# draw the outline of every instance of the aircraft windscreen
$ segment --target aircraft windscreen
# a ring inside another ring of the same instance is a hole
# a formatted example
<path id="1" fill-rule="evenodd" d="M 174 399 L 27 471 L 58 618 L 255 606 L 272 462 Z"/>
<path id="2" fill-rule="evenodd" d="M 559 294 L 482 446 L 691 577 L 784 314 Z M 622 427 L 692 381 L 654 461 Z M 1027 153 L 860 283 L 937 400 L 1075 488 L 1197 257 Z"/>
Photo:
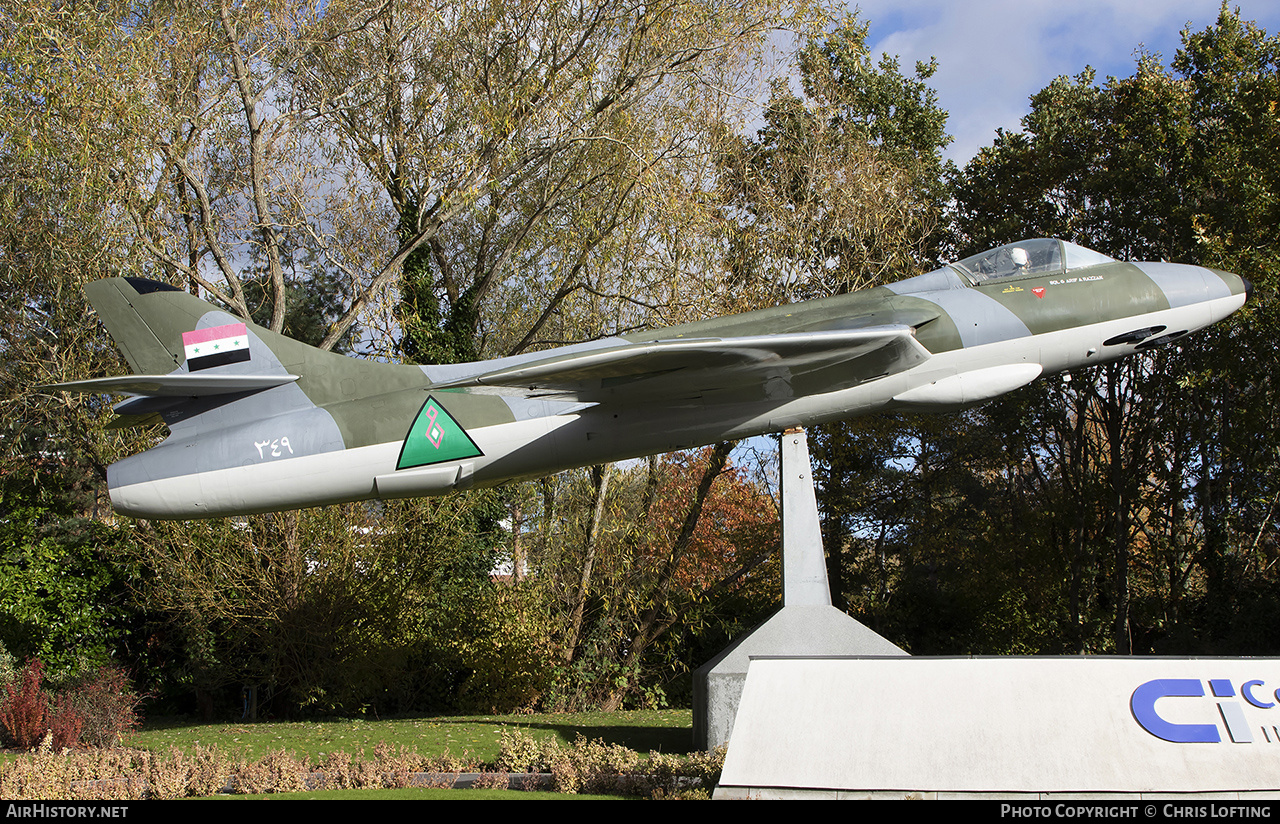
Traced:
<path id="1" fill-rule="evenodd" d="M 979 283 L 997 279 L 1058 273 L 1064 271 L 1061 244 L 1058 240 L 1040 238 L 1008 244 L 951 264 Z"/>

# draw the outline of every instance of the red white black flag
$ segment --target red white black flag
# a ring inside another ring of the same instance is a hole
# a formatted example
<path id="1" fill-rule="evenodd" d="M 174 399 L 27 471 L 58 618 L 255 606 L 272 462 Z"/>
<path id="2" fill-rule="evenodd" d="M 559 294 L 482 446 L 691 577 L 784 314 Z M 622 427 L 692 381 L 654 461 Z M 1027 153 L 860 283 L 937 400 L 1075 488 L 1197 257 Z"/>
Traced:
<path id="1" fill-rule="evenodd" d="M 191 372 L 232 363 L 250 360 L 250 351 L 246 324 L 230 324 L 183 333 L 182 337 L 188 368 Z"/>

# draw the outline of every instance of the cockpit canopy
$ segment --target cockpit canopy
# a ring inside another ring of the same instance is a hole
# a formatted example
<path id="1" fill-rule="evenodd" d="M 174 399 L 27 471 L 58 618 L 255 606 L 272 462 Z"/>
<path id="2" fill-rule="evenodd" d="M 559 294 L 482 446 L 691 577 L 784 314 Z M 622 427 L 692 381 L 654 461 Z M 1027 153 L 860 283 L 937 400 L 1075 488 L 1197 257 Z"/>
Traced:
<path id="1" fill-rule="evenodd" d="M 952 267 L 979 284 L 994 280 L 1030 276 L 1050 275 L 1101 264 L 1115 262 L 1113 258 L 1075 244 L 1055 239 L 1039 238 L 1010 243 L 951 264 Z"/>

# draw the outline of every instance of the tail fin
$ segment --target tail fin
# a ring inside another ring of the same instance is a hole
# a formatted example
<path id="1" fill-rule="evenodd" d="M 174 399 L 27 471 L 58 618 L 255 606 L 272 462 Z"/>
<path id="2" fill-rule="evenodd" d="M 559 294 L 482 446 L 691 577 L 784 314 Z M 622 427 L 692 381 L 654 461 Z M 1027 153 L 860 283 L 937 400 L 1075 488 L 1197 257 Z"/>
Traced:
<path id="1" fill-rule="evenodd" d="M 307 345 L 253 324 L 170 285 L 138 278 L 111 278 L 92 282 L 85 287 L 86 295 L 134 372 L 141 375 L 164 375 L 179 369 L 195 374 L 214 367 L 236 364 L 234 368 L 216 370 L 204 374 L 284 374 L 282 366 L 346 358 Z M 261 342 L 269 352 L 267 359 L 250 358 L 250 338 Z"/>
<path id="2" fill-rule="evenodd" d="M 321 350 L 256 325 L 174 287 L 140 278 L 112 278 L 94 281 L 84 288 L 89 300 L 134 372 L 132 376 L 97 379 L 52 385 L 46 388 L 82 392 L 128 394 L 138 396 L 115 407 L 120 416 L 112 425 L 123 426 L 157 422 L 156 411 L 182 409 L 186 416 L 201 414 L 212 406 L 188 400 L 224 396 L 212 405 L 223 406 L 237 395 L 247 396 L 295 381 L 303 393 L 275 393 L 279 404 L 266 411 L 244 406 L 241 417 L 352 400 L 374 391 L 421 387 L 427 380 L 421 369 L 350 358 Z"/>
<path id="3" fill-rule="evenodd" d="M 351 358 L 321 350 L 259 326 L 167 284 L 136 278 L 111 278 L 92 282 L 84 288 L 87 297 L 136 375 L 160 376 L 178 371 L 201 376 L 284 376 L 294 367 L 308 366 L 308 373 L 320 372 L 340 362 L 351 362 Z M 375 365 L 370 362 L 358 361 L 366 368 Z"/>
<path id="4" fill-rule="evenodd" d="M 194 328 L 199 317 L 214 307 L 169 285 L 139 278 L 112 278 L 92 282 L 85 287 L 85 294 L 135 374 L 158 375 L 171 372 L 182 363 L 181 331 Z M 165 292 L 163 301 L 139 300 L 142 295 Z M 185 306 L 189 301 L 197 304 L 195 313 Z"/>

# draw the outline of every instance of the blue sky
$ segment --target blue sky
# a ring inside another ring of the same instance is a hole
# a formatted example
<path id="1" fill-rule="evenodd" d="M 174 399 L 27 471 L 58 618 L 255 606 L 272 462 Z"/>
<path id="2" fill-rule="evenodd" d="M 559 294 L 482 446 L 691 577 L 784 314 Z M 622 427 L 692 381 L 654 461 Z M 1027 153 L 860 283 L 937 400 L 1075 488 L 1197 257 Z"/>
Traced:
<path id="1" fill-rule="evenodd" d="M 942 107 L 949 113 L 948 131 L 954 139 L 947 155 L 961 165 L 994 139 L 996 129 L 1018 130 L 1030 97 L 1059 75 L 1073 76 L 1092 65 L 1101 80 L 1108 76 L 1124 77 L 1133 74 L 1139 49 L 1159 54 L 1167 66 L 1179 47 L 1183 28 L 1200 31 L 1216 22 L 1221 0 L 1177 0 L 1125 2 L 1118 0 L 969 0 L 862 0 L 850 3 L 870 25 L 868 44 L 875 52 L 897 55 L 904 73 L 913 69 L 916 61 L 937 57 L 940 66 L 932 81 Z M 1272 35 L 1280 31 L 1280 3 L 1276 0 L 1239 0 L 1231 5 Z"/>

